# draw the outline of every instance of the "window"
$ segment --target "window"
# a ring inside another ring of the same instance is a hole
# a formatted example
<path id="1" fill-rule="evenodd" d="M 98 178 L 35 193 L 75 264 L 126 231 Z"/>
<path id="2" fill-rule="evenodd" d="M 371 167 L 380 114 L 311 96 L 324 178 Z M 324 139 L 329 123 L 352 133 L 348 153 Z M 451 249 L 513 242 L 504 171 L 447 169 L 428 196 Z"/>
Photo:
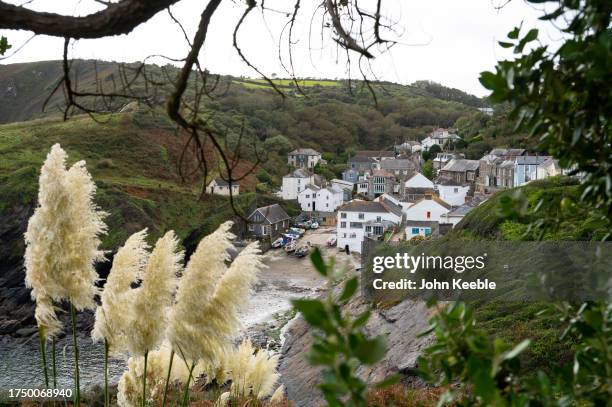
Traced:
<path id="1" fill-rule="evenodd" d="M 307 207 L 310 207 L 312 205 L 309 203 L 308 202 Z"/>
<path id="2" fill-rule="evenodd" d="M 430 236 L 431 234 L 431 228 L 424 228 L 424 232 L 425 236 Z"/>
<path id="3" fill-rule="evenodd" d="M 347 236 L 347 234 L 345 233 L 343 233 L 343 238 L 346 238 Z"/>
<path id="4" fill-rule="evenodd" d="M 427 211 L 426 216 L 427 219 L 430 219 L 431 217 L 431 212 L 429 211 Z"/>
<path id="5" fill-rule="evenodd" d="M 417 227 L 413 227 L 412 230 L 412 234 L 414 235 L 418 235 L 419 233 L 419 228 Z"/>
<path id="6" fill-rule="evenodd" d="M 346 222 L 341 222 L 340 227 L 342 228 L 346 228 Z"/>
<path id="7" fill-rule="evenodd" d="M 350 228 L 358 229 L 362 229 L 363 227 L 363 223 L 359 222 L 350 222 Z"/>
<path id="8" fill-rule="evenodd" d="M 377 222 L 381 222 L 382 220 L 381 216 L 377 216 L 376 220 Z"/>
<path id="9" fill-rule="evenodd" d="M 356 234 L 355 233 L 351 233 L 350 236 L 350 238 L 356 238 Z"/>
<path id="10" fill-rule="evenodd" d="M 248 230 L 252 232 L 253 231 L 255 230 L 255 225 L 251 224 L 248 225 Z"/>
<path id="11" fill-rule="evenodd" d="M 346 219 L 347 215 L 345 212 L 341 212 L 341 213 L 340 215 L 342 219 Z"/>
<path id="12" fill-rule="evenodd" d="M 364 213 L 359 213 L 358 216 L 359 219 L 364 219 Z"/>
<path id="13" fill-rule="evenodd" d="M 454 188 L 453 192 L 456 193 L 460 192 L 459 191 L 459 188 Z"/>
<path id="14" fill-rule="evenodd" d="M 307 193 L 306 198 L 310 198 L 310 195 L 308 194 Z"/>
<path id="15" fill-rule="evenodd" d="M 365 231 L 368 233 L 370 233 L 372 229 L 372 227 L 370 226 L 366 226 Z"/>

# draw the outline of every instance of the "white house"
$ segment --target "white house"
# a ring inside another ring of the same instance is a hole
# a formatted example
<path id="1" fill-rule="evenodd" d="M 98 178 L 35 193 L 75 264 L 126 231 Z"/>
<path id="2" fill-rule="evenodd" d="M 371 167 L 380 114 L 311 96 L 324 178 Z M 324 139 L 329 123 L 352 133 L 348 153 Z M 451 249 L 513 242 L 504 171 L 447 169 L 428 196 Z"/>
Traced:
<path id="1" fill-rule="evenodd" d="M 443 147 L 448 143 L 457 141 L 462 139 L 458 135 L 452 132 L 452 130 L 446 129 L 438 128 L 420 142 L 424 150 L 428 150 L 434 145 L 440 145 L 438 146 Z"/>
<path id="2" fill-rule="evenodd" d="M 390 205 L 385 202 L 368 201 L 360 200 L 354 200 L 338 208 L 337 223 L 337 247 L 352 252 L 361 252 L 362 243 L 366 237 L 371 237 L 375 238 L 383 235 L 385 231 L 401 223 L 402 215 L 401 211 L 394 205 Z"/>
<path id="3" fill-rule="evenodd" d="M 425 197 L 426 196 L 430 196 L 434 194 L 434 183 L 426 177 L 420 173 L 416 173 L 409 179 L 403 184 L 403 191 L 401 191 L 402 200 L 408 202 L 415 202 Z"/>
<path id="4" fill-rule="evenodd" d="M 321 153 L 317 152 L 317 151 L 310 148 L 301 148 L 292 151 L 288 155 L 288 164 L 298 168 L 302 168 L 311 169 L 315 167 L 317 163 L 321 162 Z"/>
<path id="5" fill-rule="evenodd" d="M 210 194 L 225 196 L 229 196 L 230 192 L 229 183 L 221 178 L 217 177 L 210 182 L 206 188 L 206 192 Z M 232 182 L 231 192 L 233 196 L 239 195 L 239 182 Z"/>
<path id="6" fill-rule="evenodd" d="M 352 198 L 354 183 L 349 181 L 337 179 L 332 179 L 330 182 L 332 186 L 335 186 L 342 189 L 343 191 L 344 198 L 344 202 L 349 202 Z"/>
<path id="7" fill-rule="evenodd" d="M 435 189 L 436 189 L 440 198 L 441 199 L 452 206 L 460 206 L 464 204 L 466 200 L 466 197 L 470 189 L 470 185 L 462 185 L 450 179 L 445 178 L 441 178 L 436 181 L 435 185 Z"/>
<path id="8" fill-rule="evenodd" d="M 405 226 L 405 240 L 409 240 L 417 236 L 425 237 L 426 238 L 431 236 L 436 238 L 439 233 L 439 226 L 438 222 L 434 221 L 419 221 L 413 220 L 407 222 Z"/>
<path id="9" fill-rule="evenodd" d="M 308 185 L 305 189 L 298 194 L 298 201 L 303 211 L 310 212 L 314 211 L 329 212 L 335 212 L 337 208 L 343 204 L 344 200 L 344 191 L 340 188 L 336 186 L 331 186 L 324 188 L 320 188 L 314 185 Z"/>
<path id="10" fill-rule="evenodd" d="M 563 174 L 563 171 L 559 164 L 558 160 L 550 157 L 538 166 L 536 170 L 536 179 L 543 179 L 549 177 L 561 175 Z"/>
<path id="11" fill-rule="evenodd" d="M 298 169 L 289 174 L 285 175 L 282 182 L 281 197 L 285 200 L 294 200 L 298 198 L 299 193 L 303 191 L 309 184 L 314 184 L 314 175 L 306 170 L 302 169 Z"/>
<path id="12" fill-rule="evenodd" d="M 435 221 L 440 222 L 442 216 L 451 210 L 451 205 L 450 205 L 434 195 L 426 197 L 416 202 L 404 210 L 404 214 L 407 222 L 412 221 Z"/>

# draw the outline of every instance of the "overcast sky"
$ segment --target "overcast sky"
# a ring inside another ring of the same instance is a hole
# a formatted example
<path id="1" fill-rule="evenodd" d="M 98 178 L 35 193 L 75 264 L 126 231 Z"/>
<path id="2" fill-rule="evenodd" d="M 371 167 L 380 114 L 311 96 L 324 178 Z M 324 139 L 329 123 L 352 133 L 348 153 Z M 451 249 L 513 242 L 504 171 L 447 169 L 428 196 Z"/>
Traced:
<path id="1" fill-rule="evenodd" d="M 506 0 L 385 0 L 385 14 L 394 20 L 402 35 L 397 37 L 399 44 L 377 58 L 372 65 L 373 73 L 381 79 L 406 84 L 419 80 L 431 80 L 481 96 L 487 94 L 478 81 L 479 72 L 493 68 L 497 60 L 511 54 L 497 45 L 513 27 L 524 21 L 524 27 L 538 27 L 541 31 L 540 40 L 546 43 L 558 43 L 560 36 L 552 27 L 536 21 L 541 11 L 521 0 L 513 0 L 502 8 L 495 9 Z M 150 54 L 161 54 L 175 58 L 183 58 L 188 50 L 182 34 L 166 12 L 161 12 L 128 35 L 96 40 L 83 40 L 76 42 L 72 50 L 72 57 L 131 62 L 141 60 Z M 326 31 L 325 41 L 321 43 L 320 18 L 311 19 L 316 6 L 321 0 L 303 0 L 294 33 L 293 57 L 296 75 L 321 78 L 345 78 L 348 74 L 345 56 L 336 54 L 338 50 Z M 214 16 L 201 61 L 211 72 L 256 77 L 257 73 L 243 63 L 232 46 L 232 33 L 235 25 L 244 9 L 244 0 L 225 0 Z M 253 64 L 269 75 L 274 73 L 281 77 L 288 76 L 279 62 L 278 41 L 287 18 L 284 14 L 268 10 L 264 17 L 260 11 L 251 14 L 245 22 L 238 36 L 241 48 Z M 61 57 L 63 39 L 37 35 L 15 55 L 1 61 L 0 64 L 57 59 Z M 26 6 L 34 9 L 76 15 L 85 15 L 103 6 L 91 0 L 35 0 Z M 184 0 L 171 8 L 172 12 L 184 25 L 189 35 L 193 34 L 205 1 L 199 0 Z M 0 30 L 13 46 L 8 55 L 30 37 L 32 33 Z M 274 10 L 292 11 L 291 0 L 266 0 L 266 6 Z M 361 0 L 360 5 L 372 8 L 374 1 Z M 354 63 L 351 76 L 360 77 Z M 288 62 L 287 53 L 283 50 L 284 61 Z M 286 51 L 286 35 L 283 39 Z M 24 2 L 12 0 L 16 4 Z"/>

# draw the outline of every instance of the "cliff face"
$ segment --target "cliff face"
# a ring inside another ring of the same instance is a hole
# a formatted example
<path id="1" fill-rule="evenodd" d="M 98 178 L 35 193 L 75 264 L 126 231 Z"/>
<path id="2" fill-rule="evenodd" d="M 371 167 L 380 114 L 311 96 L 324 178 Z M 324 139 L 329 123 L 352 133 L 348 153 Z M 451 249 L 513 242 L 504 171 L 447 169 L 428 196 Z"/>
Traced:
<path id="1" fill-rule="evenodd" d="M 377 382 L 394 373 L 400 372 L 404 374 L 403 381 L 414 386 L 422 385 L 419 379 L 408 375 L 409 370 L 415 367 L 417 358 L 423 349 L 431 343 L 431 336 L 418 338 L 418 334 L 427 329 L 429 316 L 427 306 L 422 302 L 405 301 L 390 308 L 374 312 L 365 328 L 370 335 L 387 334 L 388 351 L 386 357 L 374 367 L 361 367 L 357 373 L 370 384 Z M 291 322 L 286 332 L 279 369 L 282 381 L 286 387 L 289 399 L 293 401 L 297 407 L 324 405 L 324 399 L 317 386 L 320 381 L 321 369 L 312 366 L 306 361 L 306 356 L 312 343 L 312 338 L 310 330 L 303 318 L 298 317 Z M 365 304 L 360 301 L 355 301 L 347 305 L 347 309 L 351 312 L 357 313 L 365 309 Z"/>

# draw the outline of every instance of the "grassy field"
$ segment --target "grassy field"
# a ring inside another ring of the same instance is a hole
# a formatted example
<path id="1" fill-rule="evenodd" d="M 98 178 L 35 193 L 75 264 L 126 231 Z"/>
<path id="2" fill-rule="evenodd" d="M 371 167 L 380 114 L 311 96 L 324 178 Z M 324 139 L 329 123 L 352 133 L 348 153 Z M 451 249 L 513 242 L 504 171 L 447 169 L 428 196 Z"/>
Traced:
<path id="1" fill-rule="evenodd" d="M 145 227 L 149 228 L 152 241 L 170 229 L 174 229 L 181 240 L 191 235 L 192 239 L 200 237 L 212 231 L 222 222 L 234 216 L 227 198 L 211 196 L 200 197 L 201 179 L 197 178 L 185 181 L 178 175 L 176 163 L 185 139 L 179 136 L 162 119 L 147 117 L 148 113 L 132 112 L 105 117 L 100 124 L 85 116 L 75 117 L 68 121 L 46 119 L 0 126 L 0 216 L 5 215 L 15 208 L 35 205 L 40 168 L 51 146 L 59 142 L 69 156 L 69 165 L 79 160 L 85 160 L 98 188 L 96 200 L 101 209 L 109 213 L 106 221 L 109 226 L 109 233 L 103 240 L 103 249 L 112 249 L 122 244 L 129 235 Z M 237 205 L 247 212 L 257 197 L 253 191 L 256 181 L 254 176 L 250 176 L 241 183 L 241 194 L 237 200 Z"/>
<path id="2" fill-rule="evenodd" d="M 299 86 L 304 88 L 317 86 L 322 87 L 337 87 L 342 85 L 341 81 L 327 80 L 298 79 L 297 82 Z M 248 88 L 259 89 L 272 88 L 265 79 L 234 79 L 233 83 L 244 86 Z M 293 79 L 272 79 L 272 82 L 277 86 L 281 88 L 295 88 L 295 83 Z"/>

